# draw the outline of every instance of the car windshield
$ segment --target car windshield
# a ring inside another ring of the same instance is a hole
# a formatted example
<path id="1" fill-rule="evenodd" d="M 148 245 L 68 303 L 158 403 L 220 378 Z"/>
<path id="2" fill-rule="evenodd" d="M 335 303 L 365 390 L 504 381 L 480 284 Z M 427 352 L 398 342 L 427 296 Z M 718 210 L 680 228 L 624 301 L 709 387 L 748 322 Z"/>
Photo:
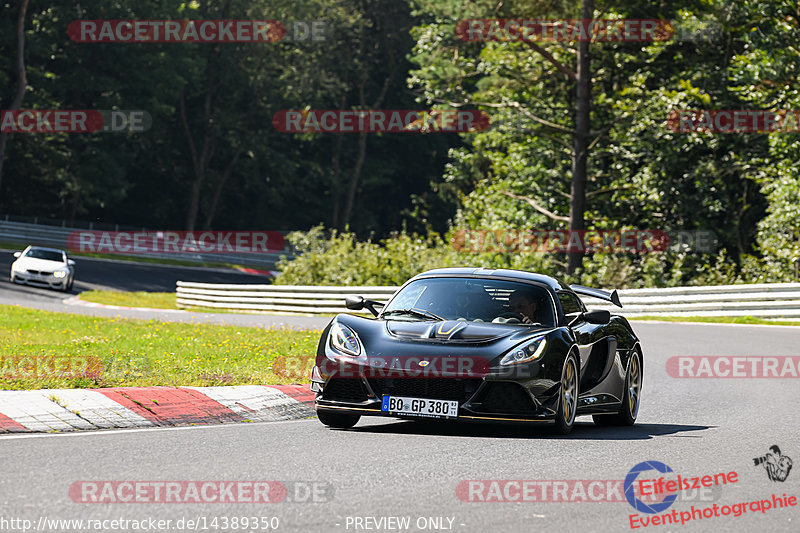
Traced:
<path id="1" fill-rule="evenodd" d="M 63 254 L 57 251 L 47 250 L 35 248 L 31 248 L 25 255 L 25 257 L 32 258 L 40 259 L 59 262 L 64 262 Z"/>
<path id="2" fill-rule="evenodd" d="M 445 278 L 432 278 L 418 280 L 408 284 L 397 294 L 383 312 L 382 316 L 412 320 L 435 320 L 439 317 L 446 320 L 461 320 L 475 322 L 486 322 L 516 324 L 539 324 L 550 327 L 555 326 L 554 304 L 548 290 L 542 286 L 515 282 L 483 279 Z"/>

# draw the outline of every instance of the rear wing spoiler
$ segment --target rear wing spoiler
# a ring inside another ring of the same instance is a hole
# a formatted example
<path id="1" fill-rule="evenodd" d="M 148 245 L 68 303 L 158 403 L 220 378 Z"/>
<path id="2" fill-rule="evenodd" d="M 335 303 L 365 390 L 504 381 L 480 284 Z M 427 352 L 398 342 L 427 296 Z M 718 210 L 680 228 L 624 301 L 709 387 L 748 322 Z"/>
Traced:
<path id="1" fill-rule="evenodd" d="M 595 289 L 579 285 L 570 285 L 570 288 L 576 293 L 582 295 L 598 298 L 610 302 L 619 307 L 622 308 L 622 307 L 617 290 L 610 292 L 598 289 Z"/>

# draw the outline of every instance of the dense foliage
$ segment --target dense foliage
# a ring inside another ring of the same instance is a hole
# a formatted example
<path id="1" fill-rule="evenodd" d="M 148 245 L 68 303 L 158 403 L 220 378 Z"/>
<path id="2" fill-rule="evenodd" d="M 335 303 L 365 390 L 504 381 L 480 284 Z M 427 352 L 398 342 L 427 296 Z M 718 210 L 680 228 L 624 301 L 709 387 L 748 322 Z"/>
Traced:
<path id="1" fill-rule="evenodd" d="M 166 229 L 305 229 L 319 223 L 342 228 L 346 225 L 364 234 L 413 223 L 411 194 L 425 192 L 430 182 L 439 179 L 448 148 L 461 143 L 458 135 L 372 135 L 365 139 L 365 157 L 359 168 L 359 134 L 292 135 L 276 131 L 271 122 L 276 111 L 286 109 L 414 108 L 417 104 L 404 85 L 410 65 L 404 57 L 413 44 L 409 32 L 415 21 L 407 4 L 393 0 L 230 0 L 179 3 L 138 0 L 82 3 L 56 0 L 44 4 L 33 1 L 28 9 L 25 43 L 28 85 L 22 109 L 141 109 L 151 113 L 153 124 L 148 132 L 123 134 L 11 134 L 0 195 L 0 213 L 105 222 Z M 68 38 L 69 23 L 81 19 L 276 19 L 292 29 L 295 22 L 324 21 L 324 41 L 299 40 L 270 43 L 77 43 Z M 0 5 L 0 109 L 8 107 L 16 85 L 16 22 L 20 0 L 1 0 Z M 355 180 L 354 198 L 347 214 L 350 185 Z M 444 212 L 437 223 L 444 227 L 448 217 Z"/>
<path id="2" fill-rule="evenodd" d="M 675 109 L 800 109 L 800 8 L 787 0 L 660 0 L 656 2 L 563 0 L 557 2 L 476 0 L 228 0 L 165 4 L 148 0 L 122 0 L 86 5 L 56 0 L 29 6 L 25 35 L 28 87 L 22 107 L 48 109 L 147 109 L 154 121 L 149 132 L 107 135 L 15 134 L 10 139 L 0 195 L 0 212 L 158 227 L 309 230 L 289 237 L 304 256 L 283 266 L 278 283 L 397 284 L 423 268 L 453 265 L 503 266 L 566 274 L 566 254 L 456 253 L 449 241 L 458 229 L 567 229 L 574 187 L 577 46 L 576 42 L 467 42 L 456 36 L 457 21 L 470 18 L 577 18 L 587 4 L 597 18 L 669 19 L 677 22 L 673 39 L 651 42 L 597 42 L 590 44 L 590 132 L 583 216 L 586 229 L 713 230 L 721 245 L 712 253 L 591 254 L 570 278 L 588 283 L 627 286 L 798 280 L 800 263 L 800 181 L 793 165 L 800 155 L 797 132 L 751 133 L 679 132 L 668 128 L 667 117 Z M 288 41 L 275 44 L 78 44 L 67 39 L 67 24 L 78 19 L 268 18 L 286 20 L 326 20 L 326 41 Z M 273 129 L 270 118 L 280 109 L 478 108 L 492 115 L 490 130 L 463 134 L 285 134 Z M 15 24 L 20 1 L 0 0 L 0 107 L 7 105 L 15 91 Z"/>
<path id="3" fill-rule="evenodd" d="M 754 276 L 765 276 L 763 271 L 754 271 L 762 265 L 753 261 L 739 274 L 722 252 L 717 256 L 699 255 L 689 251 L 669 251 L 662 253 L 628 254 L 594 254 L 587 260 L 585 269 L 571 276 L 565 273 L 564 265 L 555 254 L 533 253 L 509 253 L 496 246 L 484 253 L 467 253 L 453 245 L 456 231 L 444 236 L 434 232 L 421 236 L 403 231 L 379 240 L 360 240 L 352 233 L 325 232 L 320 225 L 307 232 L 292 232 L 286 238 L 301 255 L 292 261 L 284 259 L 277 265 L 281 271 L 274 283 L 286 285 L 306 285 L 310 284 L 352 286 L 360 285 L 397 286 L 421 271 L 436 268 L 464 266 L 519 269 L 555 275 L 567 280 L 605 287 L 655 287 L 693 285 L 710 285 L 748 281 Z"/>

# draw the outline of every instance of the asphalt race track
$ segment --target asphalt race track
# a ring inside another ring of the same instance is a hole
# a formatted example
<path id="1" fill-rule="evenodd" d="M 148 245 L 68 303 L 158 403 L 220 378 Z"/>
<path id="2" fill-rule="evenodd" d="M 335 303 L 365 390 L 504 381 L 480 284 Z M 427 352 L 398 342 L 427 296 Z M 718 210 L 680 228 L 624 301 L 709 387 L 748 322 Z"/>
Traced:
<path id="1" fill-rule="evenodd" d="M 174 292 L 177 280 L 213 283 L 266 283 L 264 276 L 245 273 L 230 269 L 217 269 L 164 265 L 126 261 L 121 261 L 74 256 L 76 263 L 76 274 L 73 293 L 92 289 L 130 291 Z M 15 259 L 11 250 L 0 250 L 0 272 L 7 282 L 11 264 Z"/>
<path id="2" fill-rule="evenodd" d="M 567 438 L 548 435 L 545 428 L 522 428 L 364 419 L 352 430 L 329 430 L 315 420 L 170 429 L 106 431 L 58 435 L 4 436 L 0 443 L 4 471 L 0 483 L 0 507 L 5 518 L 46 519 L 172 519 L 205 517 L 206 524 L 223 517 L 278 517 L 281 531 L 555 531 L 559 532 L 630 531 L 629 517 L 635 510 L 626 502 L 464 502 L 455 490 L 461 480 L 621 480 L 640 461 L 661 461 L 683 476 L 701 476 L 736 471 L 739 482 L 724 486 L 717 494 L 674 503 L 667 512 L 761 500 L 776 495 L 800 496 L 800 472 L 797 465 L 784 482 L 770 481 L 764 468 L 753 463 L 774 444 L 796 462 L 800 459 L 799 383 L 797 379 L 676 379 L 665 372 L 666 359 L 678 355 L 800 355 L 800 330 L 786 327 L 634 323 L 645 348 L 643 402 L 636 427 L 620 429 L 599 428 L 585 418 Z M 76 503 L 67 492 L 79 480 L 280 481 L 289 488 L 290 497 L 302 500 L 309 482 L 319 482 L 318 502 L 232 503 Z M 796 507 L 705 519 L 683 525 L 649 526 L 647 531 L 798 531 L 800 512 Z M 394 516 L 410 518 L 409 529 L 393 529 L 395 522 L 372 522 Z M 440 522 L 424 522 L 431 517 L 446 517 Z"/>
<path id="3" fill-rule="evenodd" d="M 62 301 L 87 290 L 108 290 L 174 292 L 177 280 L 213 283 L 248 283 L 261 284 L 269 282 L 264 276 L 245 273 L 230 269 L 210 269 L 76 257 L 76 277 L 72 291 L 68 293 L 35 286 L 13 284 L 9 282 L 10 266 L 14 259 L 12 251 L 0 249 L 0 305 L 20 305 L 44 310 L 113 317 L 123 314 L 127 317 L 188 322 L 229 323 L 246 326 L 265 327 L 283 327 L 322 328 L 329 320 L 309 317 L 289 317 L 249 314 L 225 316 L 219 313 L 192 313 L 181 311 L 149 311 L 119 310 L 103 308 L 68 305 Z"/>

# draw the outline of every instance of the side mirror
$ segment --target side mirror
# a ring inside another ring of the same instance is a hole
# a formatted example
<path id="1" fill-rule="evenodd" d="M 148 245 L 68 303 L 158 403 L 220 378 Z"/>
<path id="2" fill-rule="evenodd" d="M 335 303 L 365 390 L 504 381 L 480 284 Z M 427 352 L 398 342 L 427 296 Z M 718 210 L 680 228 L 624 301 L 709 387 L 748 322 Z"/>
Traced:
<path id="1" fill-rule="evenodd" d="M 607 310 L 591 310 L 593 311 L 588 311 L 583 314 L 584 320 L 592 324 L 604 325 L 609 323 L 611 319 L 611 313 Z"/>
<path id="2" fill-rule="evenodd" d="M 362 296 L 351 295 L 345 298 L 345 305 L 347 309 L 354 310 L 359 310 L 363 309 L 365 300 Z"/>
<path id="3" fill-rule="evenodd" d="M 71 259 L 68 259 L 67 264 L 70 266 L 75 266 L 75 261 Z"/>
<path id="4" fill-rule="evenodd" d="M 593 310 L 591 311 L 583 312 L 574 314 L 574 317 L 566 324 L 570 327 L 581 321 L 584 321 L 593 324 L 603 325 L 610 323 L 611 315 L 608 310 Z"/>
<path id="5" fill-rule="evenodd" d="M 378 316 L 379 312 L 375 309 L 375 305 L 382 306 L 386 304 L 372 300 L 366 299 L 362 296 L 353 295 L 345 297 L 345 305 L 347 309 L 358 311 L 366 307 L 374 316 Z"/>
<path id="6" fill-rule="evenodd" d="M 22 252 L 20 251 L 15 251 L 17 252 L 13 252 L 15 253 L 13 254 L 15 258 L 19 258 L 20 257 Z"/>

